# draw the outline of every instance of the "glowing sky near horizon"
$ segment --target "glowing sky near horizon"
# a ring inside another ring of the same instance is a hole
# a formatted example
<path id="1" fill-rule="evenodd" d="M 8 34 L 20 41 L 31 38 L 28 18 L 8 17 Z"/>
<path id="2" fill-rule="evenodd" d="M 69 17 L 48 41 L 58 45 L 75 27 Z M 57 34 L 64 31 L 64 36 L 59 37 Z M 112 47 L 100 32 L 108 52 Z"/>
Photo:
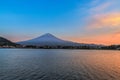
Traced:
<path id="1" fill-rule="evenodd" d="M 106 44 L 108 45 L 113 44 L 120 44 L 120 0 L 1 0 L 0 3 L 0 35 L 15 42 L 23 40 L 25 40 L 37 37 L 45 33 L 50 33 L 55 35 L 62 39 L 83 43 L 87 43 Z"/>

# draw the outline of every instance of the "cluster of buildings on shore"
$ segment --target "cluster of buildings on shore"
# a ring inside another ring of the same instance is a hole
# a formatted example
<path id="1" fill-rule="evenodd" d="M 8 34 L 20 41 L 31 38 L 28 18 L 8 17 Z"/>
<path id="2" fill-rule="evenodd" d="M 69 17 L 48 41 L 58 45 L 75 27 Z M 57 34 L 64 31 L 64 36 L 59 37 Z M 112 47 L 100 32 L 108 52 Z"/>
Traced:
<path id="1" fill-rule="evenodd" d="M 0 48 L 16 48 L 14 46 L 10 46 L 6 45 L 4 46 L 0 46 Z"/>
<path id="2" fill-rule="evenodd" d="M 23 46 L 18 46 L 6 45 L 2 45 L 4 46 L 0 46 L 0 48 L 19 48 Z"/>
<path id="3" fill-rule="evenodd" d="M 26 45 L 12 45 L 14 46 L 8 45 L 2 45 L 4 46 L 0 46 L 0 48 L 26 48 L 39 49 L 96 49 L 103 50 L 101 49 L 106 50 L 120 50 L 120 45 L 114 45 L 101 47 L 97 46 L 98 47 L 84 46 L 50 46 L 46 45 L 44 46 L 40 46 Z"/>

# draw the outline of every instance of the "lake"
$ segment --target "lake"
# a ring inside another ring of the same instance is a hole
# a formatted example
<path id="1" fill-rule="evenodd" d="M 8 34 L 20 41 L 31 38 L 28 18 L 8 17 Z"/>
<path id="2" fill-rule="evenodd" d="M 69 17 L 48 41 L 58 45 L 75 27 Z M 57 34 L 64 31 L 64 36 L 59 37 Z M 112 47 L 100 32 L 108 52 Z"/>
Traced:
<path id="1" fill-rule="evenodd" d="M 0 80 L 120 80 L 120 51 L 104 50 L 74 50 L 56 49 L 0 49 Z"/>

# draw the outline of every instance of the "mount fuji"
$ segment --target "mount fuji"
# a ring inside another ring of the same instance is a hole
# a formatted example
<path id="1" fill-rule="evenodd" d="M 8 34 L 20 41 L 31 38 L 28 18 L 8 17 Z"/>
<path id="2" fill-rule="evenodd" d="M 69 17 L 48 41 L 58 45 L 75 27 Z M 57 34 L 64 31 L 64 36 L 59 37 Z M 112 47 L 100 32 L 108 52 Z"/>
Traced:
<path id="1" fill-rule="evenodd" d="M 41 36 L 30 40 L 18 42 L 16 43 L 23 45 L 28 45 L 41 46 L 47 46 L 45 45 L 50 46 L 97 46 L 99 45 L 89 44 L 77 43 L 75 42 L 63 40 L 59 38 L 58 38 L 53 35 L 49 33 L 45 34 Z"/>

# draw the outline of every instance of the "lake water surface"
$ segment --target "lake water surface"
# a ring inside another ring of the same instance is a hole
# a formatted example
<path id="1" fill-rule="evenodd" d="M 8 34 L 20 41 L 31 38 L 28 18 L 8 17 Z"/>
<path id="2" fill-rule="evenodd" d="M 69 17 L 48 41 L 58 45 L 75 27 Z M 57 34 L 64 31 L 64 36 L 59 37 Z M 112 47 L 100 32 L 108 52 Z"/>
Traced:
<path id="1" fill-rule="evenodd" d="M 0 80 L 120 80 L 120 51 L 104 50 L 71 50 L 53 49 L 0 49 Z"/>

